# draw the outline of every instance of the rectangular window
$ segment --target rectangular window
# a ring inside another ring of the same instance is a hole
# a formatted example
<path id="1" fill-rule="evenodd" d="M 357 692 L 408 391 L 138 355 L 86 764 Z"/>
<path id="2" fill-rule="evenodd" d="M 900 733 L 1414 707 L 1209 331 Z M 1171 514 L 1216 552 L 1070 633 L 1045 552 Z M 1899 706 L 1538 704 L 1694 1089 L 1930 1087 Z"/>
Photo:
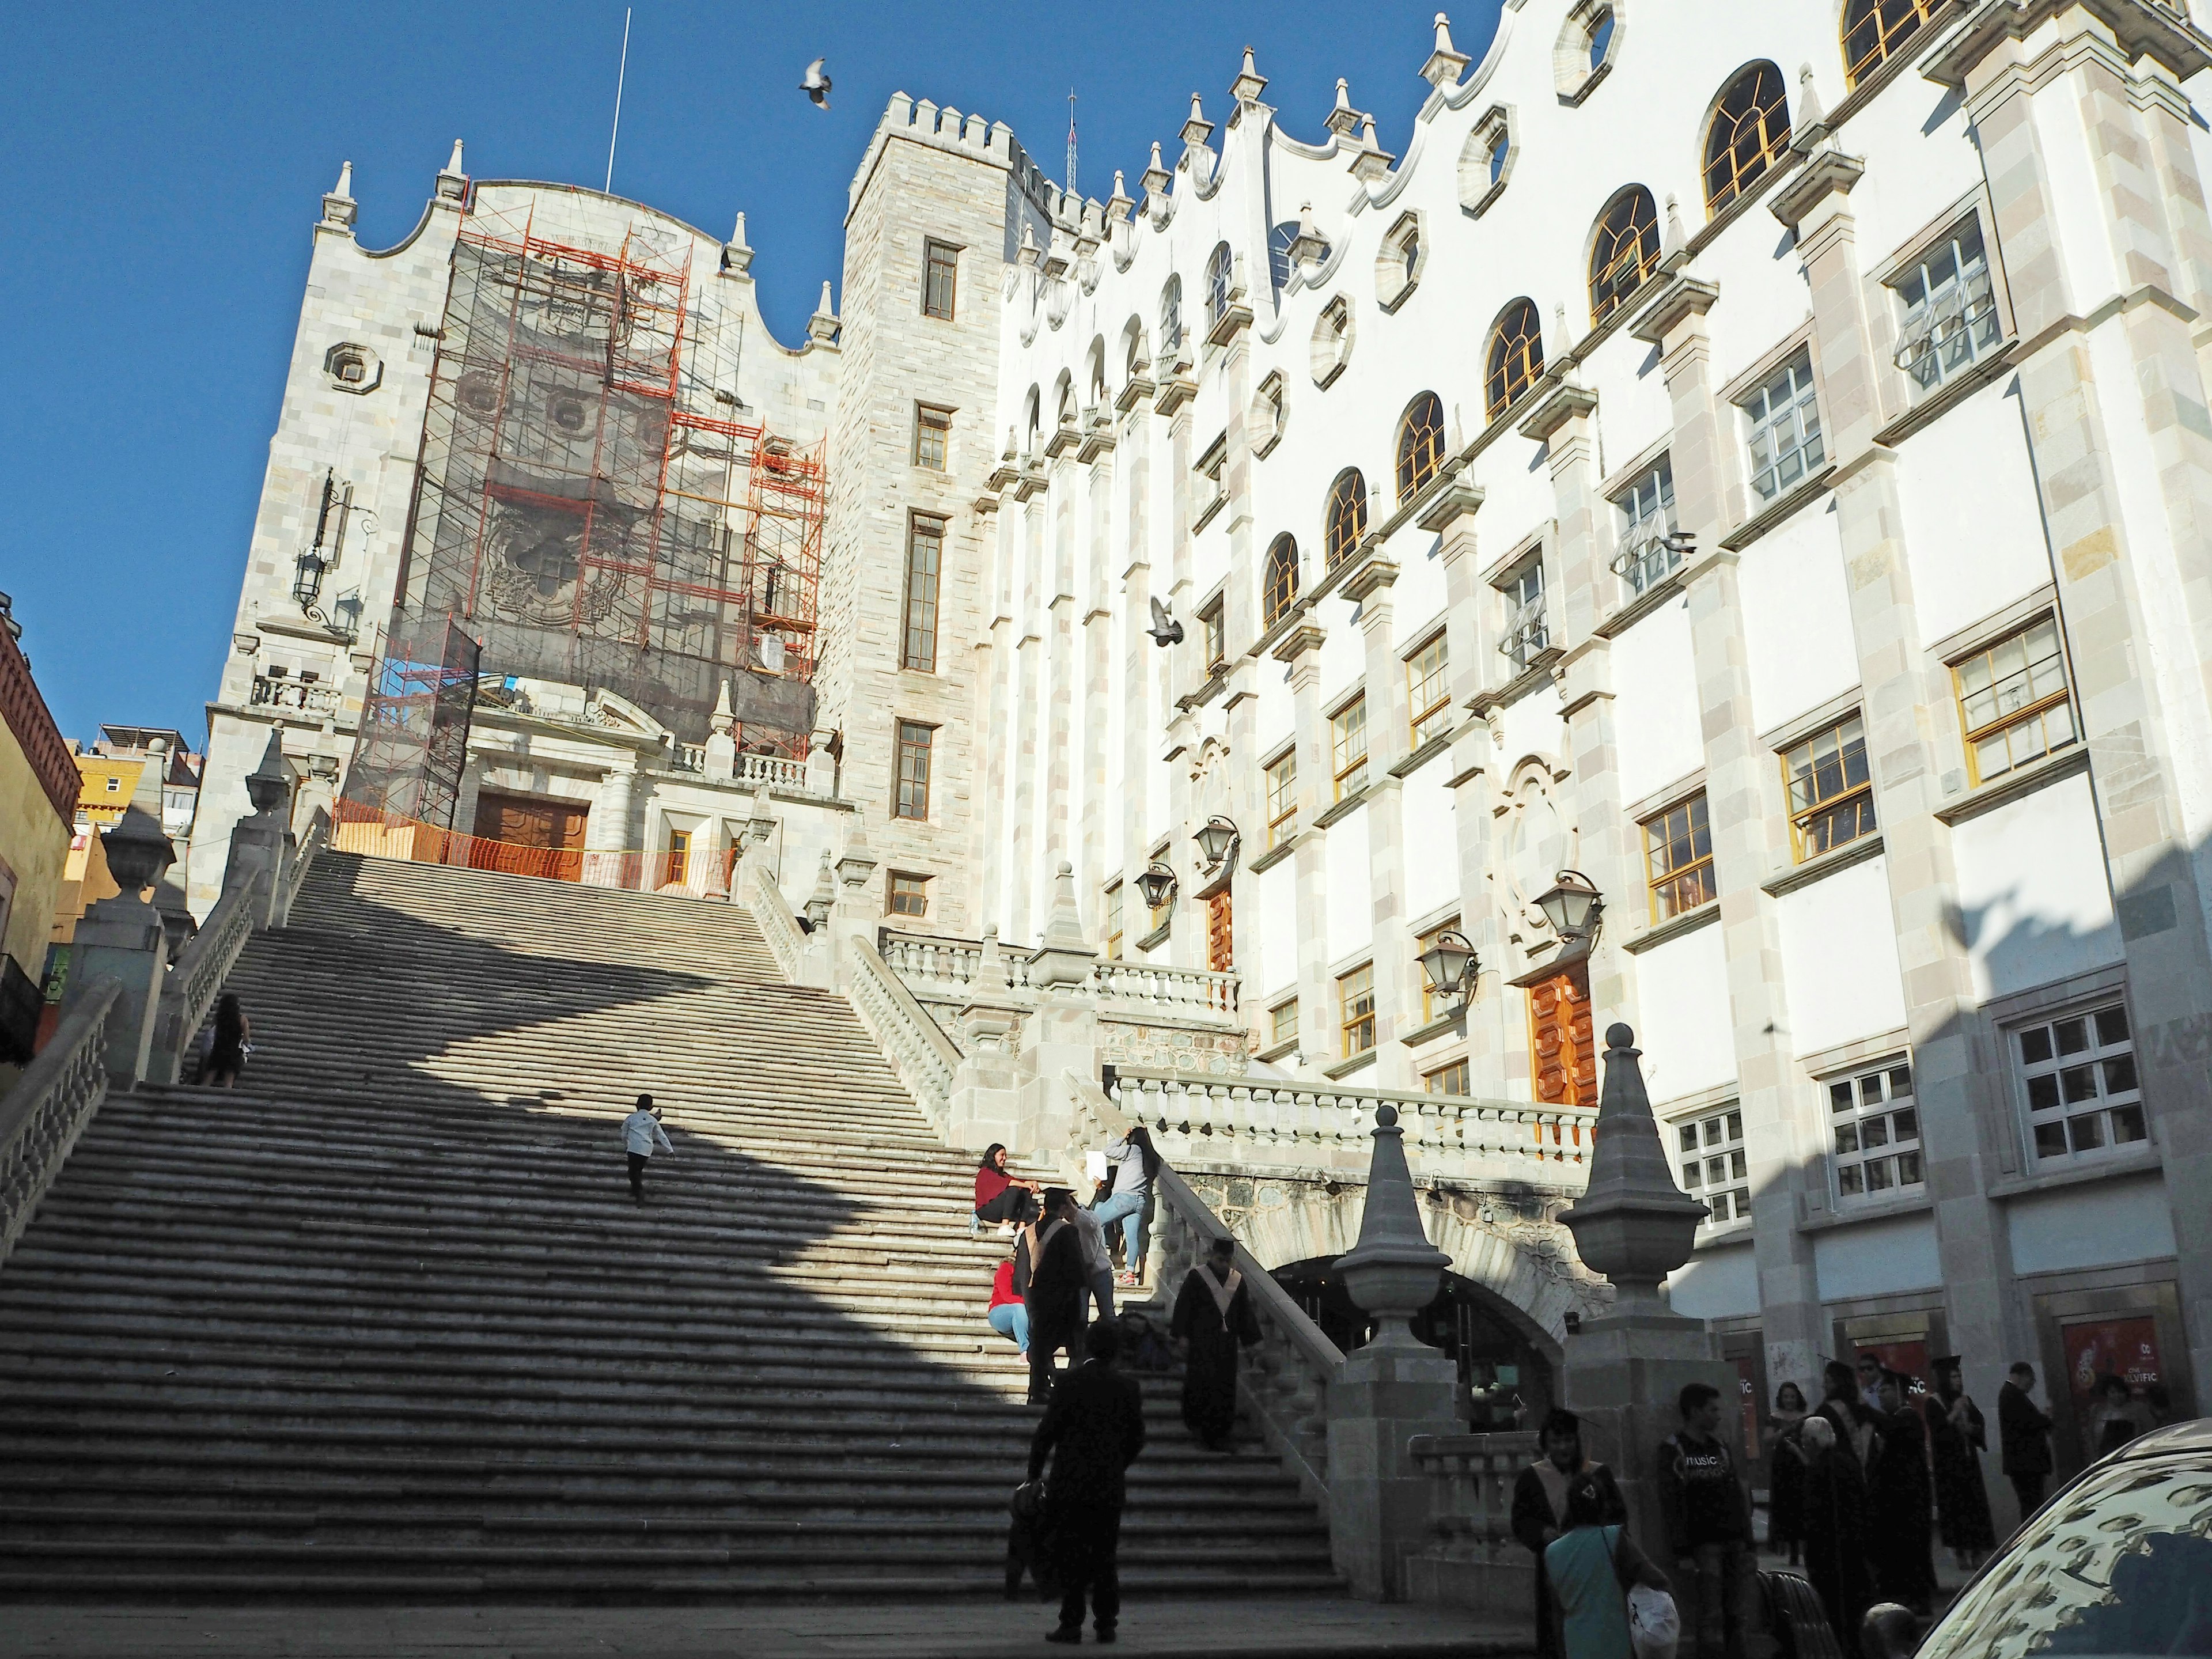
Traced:
<path id="1" fill-rule="evenodd" d="M 1366 1052 L 1375 1047 L 1375 1007 L 1372 967 L 1370 963 L 1340 977 L 1338 981 L 1342 1054 L 1348 1057 Z"/>
<path id="2" fill-rule="evenodd" d="M 1795 858 L 1802 862 L 1872 833 L 1876 827 L 1862 718 L 1857 714 L 1785 750 L 1781 758 L 1790 810 Z"/>
<path id="3" fill-rule="evenodd" d="M 669 835 L 661 885 L 681 885 L 687 876 L 690 838 L 690 831 L 672 829 Z"/>
<path id="4" fill-rule="evenodd" d="M 1717 897 L 1713 872 L 1706 796 L 1702 793 L 1644 823 L 1652 921 L 1660 923 L 1688 913 Z"/>
<path id="5" fill-rule="evenodd" d="M 1505 605 L 1505 618 L 1498 649 L 1518 669 L 1525 669 L 1548 645 L 1542 559 L 1533 556 L 1497 583 Z"/>
<path id="6" fill-rule="evenodd" d="M 914 465 L 944 472 L 947 469 L 950 428 L 952 416 L 950 410 L 927 405 L 917 405 L 913 453 Z"/>
<path id="7" fill-rule="evenodd" d="M 1269 1046 L 1273 1047 L 1294 1041 L 1298 1034 L 1298 1001 L 1294 998 L 1272 1008 L 1269 1013 Z"/>
<path id="8" fill-rule="evenodd" d="M 933 727 L 915 721 L 897 722 L 897 786 L 894 812 L 896 817 L 926 822 L 928 818 Z"/>
<path id="9" fill-rule="evenodd" d="M 2038 1160 L 2058 1158 L 2144 1141 L 2147 1129 L 2128 1016 L 2124 1003 L 2114 1003 L 2016 1030 L 2011 1033 L 2026 1093 L 2031 1139 Z"/>
<path id="10" fill-rule="evenodd" d="M 1294 751 L 1286 753 L 1266 769 L 1267 809 L 1268 820 L 1267 846 L 1271 848 L 1288 839 L 1297 828 L 1296 756 Z"/>
<path id="11" fill-rule="evenodd" d="M 1904 310 L 1895 363 L 1910 376 L 1920 393 L 1931 391 L 2002 343 L 2002 331 L 1978 217 L 1970 217 L 1891 281 Z"/>
<path id="12" fill-rule="evenodd" d="M 1210 677 L 1226 669 L 1224 608 L 1223 600 L 1217 600 L 1200 617 L 1205 656 L 1206 671 Z"/>
<path id="13" fill-rule="evenodd" d="M 1440 634 L 1407 662 L 1410 746 L 1416 750 L 1432 738 L 1447 734 L 1452 726 L 1448 669 L 1448 647 L 1445 635 Z"/>
<path id="14" fill-rule="evenodd" d="M 1367 782 L 1367 732 L 1364 698 L 1358 697 L 1331 719 L 1335 800 L 1340 800 L 1365 788 Z"/>
<path id="15" fill-rule="evenodd" d="M 1670 457 L 1662 457 L 1653 468 L 1613 499 L 1619 516 L 1619 550 L 1612 567 L 1626 583 L 1632 595 L 1641 595 L 1678 567 L 1683 556 L 1677 538 Z"/>
<path id="16" fill-rule="evenodd" d="M 945 520 L 916 514 L 909 520 L 902 668 L 934 673 L 937 639 L 939 579 Z"/>
<path id="17" fill-rule="evenodd" d="M 1460 918 L 1454 916 L 1417 937 L 1414 954 L 1416 960 L 1413 970 L 1422 984 L 1422 1023 L 1425 1024 L 1438 1018 L 1453 1005 L 1454 998 L 1449 988 L 1441 994 L 1431 988 L 1426 972 L 1419 967 L 1418 958 L 1437 944 L 1441 935 L 1448 932 L 1457 933 L 1460 927 Z"/>
<path id="18" fill-rule="evenodd" d="M 1911 1071 L 1904 1056 L 1897 1056 L 1828 1083 L 1835 1188 L 1839 1200 L 1876 1196 L 1923 1185 L 1924 1175 Z"/>
<path id="19" fill-rule="evenodd" d="M 886 907 L 888 914 L 919 918 L 926 916 L 927 912 L 927 889 L 928 878 L 893 871 L 887 875 Z"/>
<path id="20" fill-rule="evenodd" d="M 950 320 L 955 316 L 958 248 L 933 240 L 926 240 L 923 295 L 923 311 L 927 316 Z"/>
<path id="21" fill-rule="evenodd" d="M 1705 1225 L 1717 1226 L 1738 1220 L 1748 1221 L 1752 1216 L 1741 1113 L 1732 1106 L 1727 1109 L 1675 1124 L 1680 1180 L 1684 1192 L 1707 1203 L 1711 1213 Z"/>
<path id="22" fill-rule="evenodd" d="M 2072 713 L 2055 617 L 2046 616 L 1952 666 L 1968 757 L 1976 783 L 1986 781 L 2076 741 L 2080 733 Z"/>
<path id="23" fill-rule="evenodd" d="M 1425 1073 L 1423 1080 L 1425 1091 L 1431 1094 L 1466 1097 L 1471 1093 L 1471 1070 L 1468 1060 L 1462 1059 L 1437 1070 Z"/>
<path id="24" fill-rule="evenodd" d="M 1106 888 L 1104 895 L 1104 912 L 1105 957 L 1109 960 L 1121 960 L 1124 953 L 1123 884 L 1118 880 Z"/>
<path id="25" fill-rule="evenodd" d="M 1771 501 L 1802 482 L 1824 465 L 1825 451 L 1808 353 L 1802 349 L 1741 404 L 1748 422 L 1753 487 L 1762 499 Z"/>

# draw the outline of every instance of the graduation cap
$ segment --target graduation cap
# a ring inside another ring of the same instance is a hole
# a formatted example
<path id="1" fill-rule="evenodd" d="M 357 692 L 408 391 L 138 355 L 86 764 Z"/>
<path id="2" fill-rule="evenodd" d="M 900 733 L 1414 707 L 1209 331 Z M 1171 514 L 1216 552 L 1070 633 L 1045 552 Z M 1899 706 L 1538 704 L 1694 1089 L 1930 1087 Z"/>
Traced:
<path id="1" fill-rule="evenodd" d="M 1939 1372 L 1963 1369 L 1963 1358 L 1958 1355 L 1944 1355 L 1931 1358 L 1929 1363 L 1930 1372 Z"/>

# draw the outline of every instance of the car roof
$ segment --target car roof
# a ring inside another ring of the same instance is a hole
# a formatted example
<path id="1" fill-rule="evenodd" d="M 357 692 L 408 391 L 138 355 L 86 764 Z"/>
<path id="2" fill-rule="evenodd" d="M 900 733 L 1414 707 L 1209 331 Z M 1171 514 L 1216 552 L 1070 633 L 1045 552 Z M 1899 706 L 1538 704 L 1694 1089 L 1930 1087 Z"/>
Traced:
<path id="1" fill-rule="evenodd" d="M 2130 1462 L 2163 1456 L 2212 1454 L 2212 1418 L 2201 1418 L 2159 1428 L 2130 1440 L 2111 1458 L 2113 1463 Z"/>

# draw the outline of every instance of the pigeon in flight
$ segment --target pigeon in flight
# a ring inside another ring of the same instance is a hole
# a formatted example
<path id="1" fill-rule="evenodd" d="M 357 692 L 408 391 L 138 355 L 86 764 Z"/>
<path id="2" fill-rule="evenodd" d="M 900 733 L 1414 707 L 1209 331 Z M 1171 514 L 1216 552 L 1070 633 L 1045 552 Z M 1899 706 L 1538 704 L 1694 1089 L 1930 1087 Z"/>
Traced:
<path id="1" fill-rule="evenodd" d="M 830 107 L 828 99 L 831 88 L 831 80 L 823 71 L 825 58 L 817 58 L 806 69 L 800 86 L 817 106 L 825 109 Z"/>
<path id="2" fill-rule="evenodd" d="M 1157 597 L 1151 597 L 1150 603 L 1153 625 L 1146 631 L 1158 646 L 1164 647 L 1182 642 L 1185 636 L 1182 624 L 1171 617 L 1168 610 Z"/>

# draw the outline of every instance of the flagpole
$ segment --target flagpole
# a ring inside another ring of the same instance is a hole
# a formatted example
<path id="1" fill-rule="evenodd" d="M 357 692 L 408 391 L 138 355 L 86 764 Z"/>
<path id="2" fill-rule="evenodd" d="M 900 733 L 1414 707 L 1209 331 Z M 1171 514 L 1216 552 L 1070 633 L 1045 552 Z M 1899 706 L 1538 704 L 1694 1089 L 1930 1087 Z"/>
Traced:
<path id="1" fill-rule="evenodd" d="M 611 194 L 611 178 L 619 131 L 619 125 L 626 71 L 627 48 L 631 21 L 631 9 L 626 8 L 613 125 L 611 137 L 605 189 L 605 193 Z"/>

